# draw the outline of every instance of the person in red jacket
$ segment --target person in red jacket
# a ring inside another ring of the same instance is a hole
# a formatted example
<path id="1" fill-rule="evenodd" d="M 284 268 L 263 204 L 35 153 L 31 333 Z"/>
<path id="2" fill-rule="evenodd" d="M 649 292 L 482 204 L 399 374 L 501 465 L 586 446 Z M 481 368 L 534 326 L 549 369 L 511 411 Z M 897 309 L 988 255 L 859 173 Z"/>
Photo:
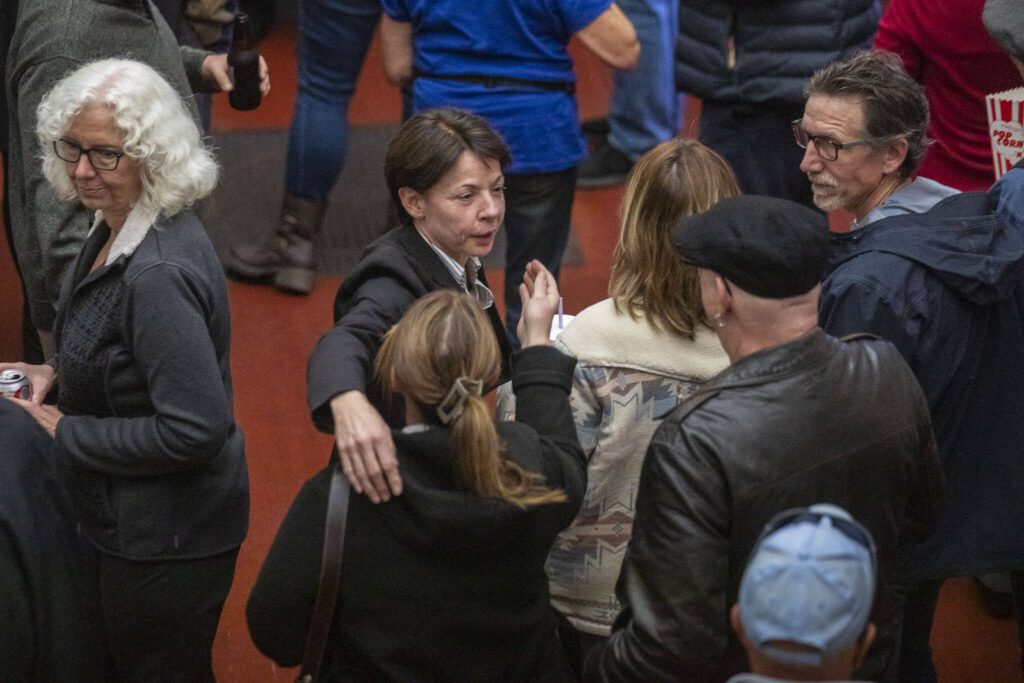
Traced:
<path id="1" fill-rule="evenodd" d="M 874 48 L 895 52 L 900 56 L 908 73 L 924 86 L 931 113 L 927 134 L 933 141 L 918 170 L 917 174 L 963 191 L 987 190 L 995 180 L 991 145 L 985 108 L 985 96 L 1021 85 L 1021 77 L 1004 51 L 999 48 L 988 34 L 982 21 L 983 0 L 891 0 L 880 21 L 874 44 Z"/>

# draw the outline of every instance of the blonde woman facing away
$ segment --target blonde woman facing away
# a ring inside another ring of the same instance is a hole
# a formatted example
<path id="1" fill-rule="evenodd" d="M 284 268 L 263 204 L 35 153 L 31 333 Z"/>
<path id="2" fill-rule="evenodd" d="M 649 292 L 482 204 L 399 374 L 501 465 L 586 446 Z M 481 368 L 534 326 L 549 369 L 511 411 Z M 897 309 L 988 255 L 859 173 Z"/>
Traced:
<path id="1" fill-rule="evenodd" d="M 657 146 L 637 160 L 624 196 L 622 230 L 613 258 L 609 289 L 610 297 L 582 311 L 558 337 L 557 346 L 578 359 L 571 400 L 578 435 L 588 461 L 588 486 L 582 509 L 573 524 L 558 537 L 547 563 L 553 604 L 573 625 L 562 635 L 571 658 L 582 657 L 597 640 L 608 636 L 619 607 L 614 591 L 622 559 L 631 534 L 636 493 L 644 452 L 660 420 L 704 381 L 725 368 L 729 362 L 702 308 L 697 269 L 685 263 L 671 245 L 671 233 L 681 218 L 704 211 L 722 199 L 740 194 L 733 172 L 722 158 L 693 139 L 673 139 Z"/>
<path id="2" fill-rule="evenodd" d="M 575 362 L 549 345 L 548 334 L 559 296 L 552 276 L 535 260 L 527 270 L 520 338 L 523 349 L 512 354 L 512 381 L 521 404 L 516 423 L 494 423 L 483 393 L 499 380 L 502 356 L 491 324 L 473 296 L 443 288 L 417 300 L 385 338 L 374 365 L 377 381 L 403 405 L 406 427 L 392 432 L 404 484 L 403 494 L 377 504 L 361 494 L 350 497 L 341 580 L 326 667 L 328 680 L 403 681 L 572 681 L 558 637 L 543 565 L 555 536 L 575 518 L 585 489 L 586 468 L 574 429 L 568 398 Z M 301 659 L 319 577 L 320 552 L 294 552 L 286 544 L 304 534 L 323 539 L 324 509 L 309 518 L 288 516 L 269 554 L 248 602 L 248 623 L 255 645 L 282 665 L 294 665 Z"/>

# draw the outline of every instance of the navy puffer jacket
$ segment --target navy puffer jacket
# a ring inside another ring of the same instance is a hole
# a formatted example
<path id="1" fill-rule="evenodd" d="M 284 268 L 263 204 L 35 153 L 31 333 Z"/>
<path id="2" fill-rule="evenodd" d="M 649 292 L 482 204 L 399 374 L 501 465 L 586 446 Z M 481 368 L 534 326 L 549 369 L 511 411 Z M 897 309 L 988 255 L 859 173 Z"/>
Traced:
<path id="1" fill-rule="evenodd" d="M 752 103 L 798 104 L 803 101 L 803 89 L 807 80 L 815 71 L 860 49 L 870 48 L 880 15 L 879 0 L 686 0 L 679 7 L 680 37 L 676 47 L 676 85 L 678 90 L 707 99 Z M 734 36 L 734 60 L 730 65 L 729 34 Z"/>

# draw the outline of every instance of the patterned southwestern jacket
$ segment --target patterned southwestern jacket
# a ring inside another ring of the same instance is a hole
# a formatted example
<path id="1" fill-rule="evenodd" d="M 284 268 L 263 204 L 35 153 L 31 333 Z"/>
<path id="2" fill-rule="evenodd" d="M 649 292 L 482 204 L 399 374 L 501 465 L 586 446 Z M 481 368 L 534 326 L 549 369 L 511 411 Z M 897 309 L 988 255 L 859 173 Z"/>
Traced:
<path id="1" fill-rule="evenodd" d="M 607 637 L 620 607 L 615 597 L 615 585 L 632 530 L 635 498 L 645 451 L 660 421 L 704 381 L 724 369 L 729 361 L 713 330 L 701 327 L 693 341 L 666 331 L 656 332 L 644 318 L 633 320 L 628 313 L 617 313 L 610 298 L 580 312 L 559 336 L 555 346 L 578 359 L 571 399 L 578 436 L 588 461 L 588 485 L 581 511 L 571 525 L 558 536 L 547 563 L 553 605 L 580 631 Z"/>

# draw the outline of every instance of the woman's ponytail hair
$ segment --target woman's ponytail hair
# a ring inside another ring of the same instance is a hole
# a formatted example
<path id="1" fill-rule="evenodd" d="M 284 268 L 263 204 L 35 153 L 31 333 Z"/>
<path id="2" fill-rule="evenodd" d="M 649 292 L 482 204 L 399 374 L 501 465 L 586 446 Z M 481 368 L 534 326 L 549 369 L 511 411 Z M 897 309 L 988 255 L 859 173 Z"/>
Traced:
<path id="1" fill-rule="evenodd" d="M 426 422 L 451 427 L 451 444 L 460 478 L 466 487 L 482 497 L 496 498 L 523 507 L 567 500 L 563 492 L 545 487 L 542 476 L 528 471 L 503 456 L 504 446 L 499 439 L 484 394 L 486 389 L 495 385 L 500 375 L 500 352 L 489 322 L 473 298 L 451 290 L 440 290 L 424 296 L 409 309 L 398 324 L 387 333 L 375 363 L 375 373 L 386 395 L 392 391 L 413 402 Z"/>

